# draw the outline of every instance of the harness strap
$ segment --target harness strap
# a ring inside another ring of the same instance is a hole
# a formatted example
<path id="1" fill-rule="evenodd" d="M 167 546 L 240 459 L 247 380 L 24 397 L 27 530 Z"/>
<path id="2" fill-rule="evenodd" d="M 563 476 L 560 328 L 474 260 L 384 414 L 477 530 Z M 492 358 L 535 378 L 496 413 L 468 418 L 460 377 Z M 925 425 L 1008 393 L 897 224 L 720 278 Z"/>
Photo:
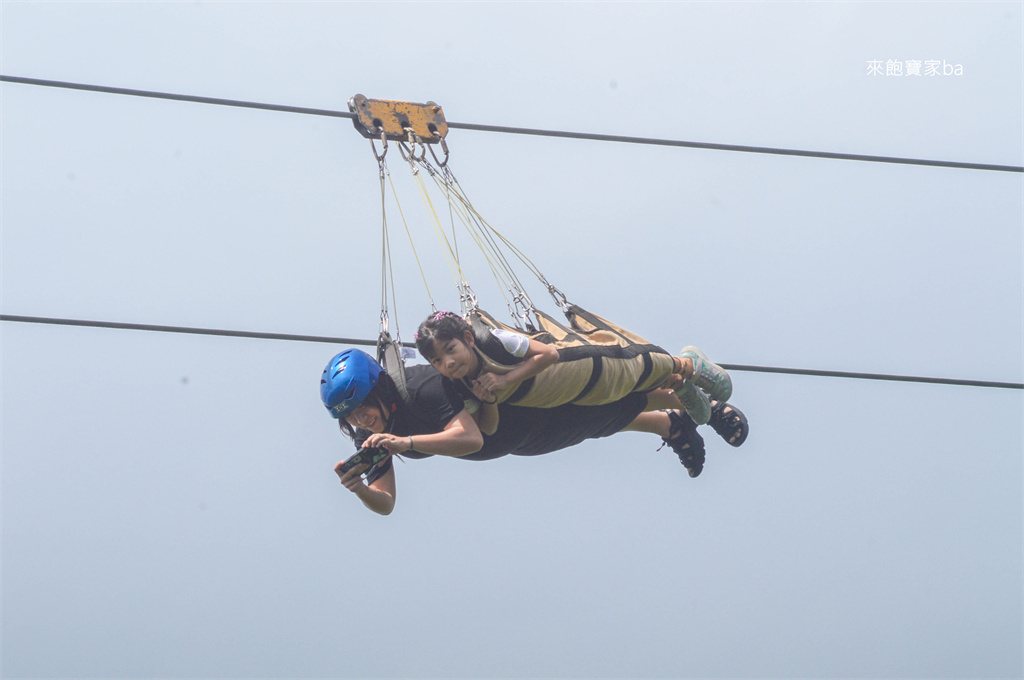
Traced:
<path id="1" fill-rule="evenodd" d="M 405 367 L 401 345 L 393 339 L 387 331 L 383 330 L 378 338 L 377 353 L 377 359 L 394 382 L 403 401 L 407 403 L 410 401 L 405 371 Z"/>

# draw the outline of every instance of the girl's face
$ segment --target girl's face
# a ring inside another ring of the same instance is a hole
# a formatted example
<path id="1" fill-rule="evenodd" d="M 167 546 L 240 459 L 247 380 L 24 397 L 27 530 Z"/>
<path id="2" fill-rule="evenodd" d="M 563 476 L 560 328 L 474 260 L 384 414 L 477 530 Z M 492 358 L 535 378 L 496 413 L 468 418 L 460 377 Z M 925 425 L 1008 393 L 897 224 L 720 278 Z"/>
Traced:
<path id="1" fill-rule="evenodd" d="M 433 342 L 433 358 L 430 363 L 446 377 L 455 380 L 466 378 L 475 378 L 480 369 L 480 363 L 478 357 L 473 349 L 474 339 L 471 331 L 465 331 L 463 338 L 440 341 L 436 339 Z"/>
<path id="2" fill-rule="evenodd" d="M 383 432 L 387 424 L 387 419 L 382 408 L 379 404 L 371 405 L 366 401 L 348 414 L 345 419 L 351 427 L 369 430 L 374 433 L 379 433 Z"/>

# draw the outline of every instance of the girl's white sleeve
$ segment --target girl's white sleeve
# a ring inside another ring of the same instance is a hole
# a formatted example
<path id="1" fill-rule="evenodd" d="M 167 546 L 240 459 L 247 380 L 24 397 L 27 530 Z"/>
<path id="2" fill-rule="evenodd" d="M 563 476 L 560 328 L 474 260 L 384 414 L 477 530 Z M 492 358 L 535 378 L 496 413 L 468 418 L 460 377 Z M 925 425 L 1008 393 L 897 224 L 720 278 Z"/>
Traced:
<path id="1" fill-rule="evenodd" d="M 504 348 L 514 356 L 519 357 L 524 357 L 528 351 L 530 339 L 526 336 L 519 333 L 503 330 L 505 329 L 490 329 L 491 334 L 500 340 Z"/>

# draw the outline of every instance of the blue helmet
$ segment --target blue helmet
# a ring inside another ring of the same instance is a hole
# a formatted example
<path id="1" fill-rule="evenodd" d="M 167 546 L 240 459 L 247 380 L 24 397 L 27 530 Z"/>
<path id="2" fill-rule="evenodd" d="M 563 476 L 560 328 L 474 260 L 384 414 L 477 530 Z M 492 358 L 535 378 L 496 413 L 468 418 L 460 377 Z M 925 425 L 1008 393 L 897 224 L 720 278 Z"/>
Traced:
<path id="1" fill-rule="evenodd" d="M 356 349 L 348 349 L 334 356 L 327 365 L 322 375 L 320 386 L 321 399 L 333 418 L 344 418 L 362 403 L 378 381 L 382 367 L 366 353 Z"/>

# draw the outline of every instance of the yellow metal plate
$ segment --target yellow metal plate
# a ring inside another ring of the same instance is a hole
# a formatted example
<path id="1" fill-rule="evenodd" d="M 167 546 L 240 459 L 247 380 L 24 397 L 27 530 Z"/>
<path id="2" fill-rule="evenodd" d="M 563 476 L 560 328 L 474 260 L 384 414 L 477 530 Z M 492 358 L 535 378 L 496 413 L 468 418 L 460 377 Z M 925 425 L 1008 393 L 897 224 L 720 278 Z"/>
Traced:
<path id="1" fill-rule="evenodd" d="M 445 137 L 448 130 L 442 108 L 433 102 L 420 103 L 386 100 L 369 99 L 358 93 L 350 99 L 348 104 L 350 111 L 356 115 L 353 121 L 356 128 L 364 137 L 379 139 L 382 132 L 391 140 L 403 141 L 408 139 L 407 128 L 411 128 L 420 141 L 426 143 L 433 143 Z"/>

